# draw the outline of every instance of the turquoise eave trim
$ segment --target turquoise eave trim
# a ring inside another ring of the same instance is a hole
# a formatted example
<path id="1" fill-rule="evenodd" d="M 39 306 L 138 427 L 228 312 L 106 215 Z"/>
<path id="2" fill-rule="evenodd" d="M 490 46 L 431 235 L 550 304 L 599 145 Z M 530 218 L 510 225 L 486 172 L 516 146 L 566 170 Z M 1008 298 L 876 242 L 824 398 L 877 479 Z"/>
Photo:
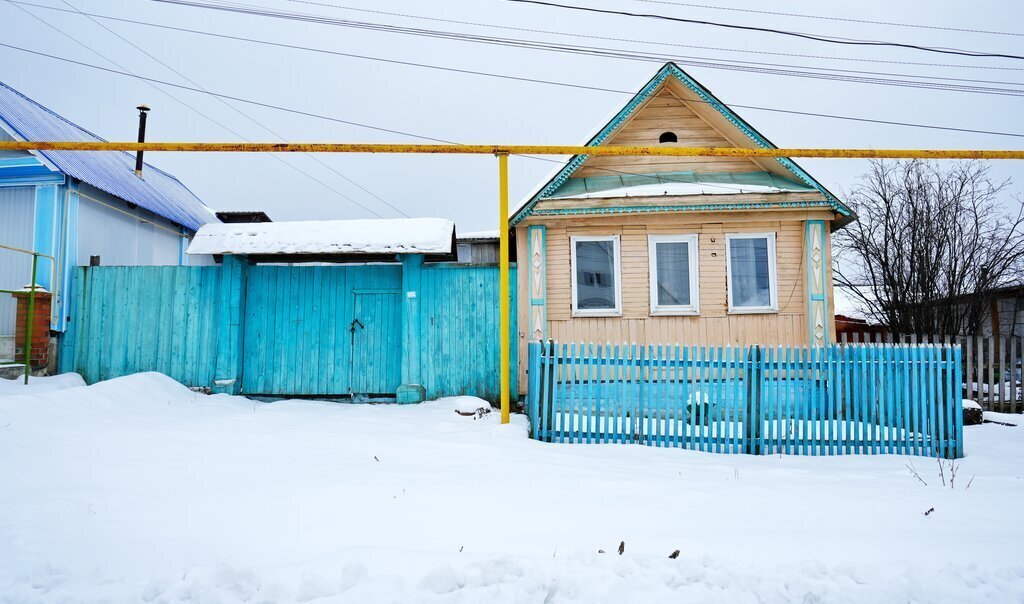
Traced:
<path id="1" fill-rule="evenodd" d="M 677 171 L 640 174 L 609 175 L 569 179 L 551 195 L 544 199 L 556 199 L 606 191 L 620 188 L 659 184 L 684 183 L 718 185 L 742 187 L 744 185 L 775 187 L 790 192 L 813 192 L 817 190 L 803 183 L 787 179 L 766 171 L 760 171 L 729 173 L 697 173 L 690 171 Z"/>
<path id="2" fill-rule="evenodd" d="M 756 209 L 787 208 L 831 208 L 831 204 L 825 199 L 814 201 L 788 201 L 766 202 L 720 203 L 685 205 L 620 206 L 616 207 L 591 207 L 544 209 L 535 210 L 530 213 L 537 216 L 548 216 L 590 214 L 662 213 L 675 212 L 739 210 Z"/>
<path id="3" fill-rule="evenodd" d="M 761 148 L 777 148 L 769 141 L 674 63 L 668 62 L 659 71 L 586 145 L 591 146 L 603 144 L 608 137 L 643 103 L 650 97 L 669 76 L 674 77 L 720 113 Z M 513 216 L 509 223 L 514 226 L 533 213 L 533 208 L 539 200 L 550 196 L 576 171 L 589 156 L 575 154 L 551 181 Z M 804 183 L 822 193 L 828 201 L 831 208 L 845 217 L 852 217 L 852 211 L 822 185 L 789 158 L 779 158 L 776 160 Z"/>
<path id="4" fill-rule="evenodd" d="M 0 187 L 27 186 L 41 184 L 63 184 L 65 180 L 64 174 L 53 171 L 32 155 L 11 157 L 0 157 Z"/>

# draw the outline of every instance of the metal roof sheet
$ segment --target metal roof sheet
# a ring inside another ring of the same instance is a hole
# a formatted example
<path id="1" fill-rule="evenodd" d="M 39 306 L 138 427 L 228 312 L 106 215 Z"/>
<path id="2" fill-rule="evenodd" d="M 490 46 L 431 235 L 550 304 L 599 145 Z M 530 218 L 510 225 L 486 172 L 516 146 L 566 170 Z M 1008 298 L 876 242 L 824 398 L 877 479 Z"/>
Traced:
<path id="1" fill-rule="evenodd" d="M 134 173 L 135 155 L 125 152 L 39 151 L 33 153 L 41 156 L 63 173 L 193 230 L 208 222 L 218 222 L 212 211 L 175 177 L 146 163 L 141 178 Z M 104 141 L 100 137 L 71 122 L 0 81 L 0 117 L 12 130 L 16 139 L 29 141 Z"/>

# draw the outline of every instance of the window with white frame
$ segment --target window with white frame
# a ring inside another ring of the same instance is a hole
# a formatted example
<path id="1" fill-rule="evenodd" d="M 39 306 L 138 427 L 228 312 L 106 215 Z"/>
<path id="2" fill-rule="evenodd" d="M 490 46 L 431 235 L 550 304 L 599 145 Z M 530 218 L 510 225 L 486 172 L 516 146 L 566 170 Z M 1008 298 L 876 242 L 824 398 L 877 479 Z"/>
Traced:
<path id="1" fill-rule="evenodd" d="M 777 293 L 775 235 L 771 233 L 726 234 L 728 290 L 728 299 L 730 312 L 740 313 L 773 312 L 778 310 Z"/>
<path id="2" fill-rule="evenodd" d="M 621 313 L 621 277 L 618 236 L 578 236 L 571 238 L 571 263 L 573 272 L 572 289 L 572 309 L 574 314 L 580 316 L 613 316 Z"/>
<path id="3" fill-rule="evenodd" d="M 698 257 L 697 248 L 698 238 L 696 234 L 687 235 L 649 235 L 649 253 L 651 310 L 652 314 L 698 314 L 699 310 L 698 294 Z"/>

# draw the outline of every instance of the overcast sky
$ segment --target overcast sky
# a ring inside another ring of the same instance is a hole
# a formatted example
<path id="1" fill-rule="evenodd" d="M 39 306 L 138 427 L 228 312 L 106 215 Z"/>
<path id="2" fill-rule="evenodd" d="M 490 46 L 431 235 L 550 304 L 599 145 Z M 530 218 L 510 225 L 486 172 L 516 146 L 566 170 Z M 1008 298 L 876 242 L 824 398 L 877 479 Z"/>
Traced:
<path id="1" fill-rule="evenodd" d="M 418 2 L 414 0 L 242 0 L 232 3 L 364 22 L 618 49 L 677 58 L 678 63 L 726 103 L 1024 134 L 1022 97 L 801 78 L 687 65 L 693 61 L 742 61 L 899 75 L 850 74 L 908 81 L 923 75 L 961 86 L 1024 90 L 1024 61 L 950 55 L 888 47 L 845 46 L 757 32 L 575 11 L 497 0 Z M 580 144 L 628 99 L 629 95 L 514 81 L 283 48 L 109 20 L 97 20 L 209 91 L 398 131 L 463 143 Z M 264 209 L 276 220 L 372 217 L 340 193 L 386 217 L 399 216 L 374 195 L 410 215 L 454 218 L 462 232 L 496 227 L 496 162 L 492 157 L 321 155 L 314 158 L 287 153 L 282 161 L 266 155 L 150 153 L 146 160 L 175 174 L 207 204 L 217 210 Z M 0 47 L 0 80 L 109 140 L 133 140 L 137 129 L 136 104 L 152 106 L 148 139 L 154 141 L 277 141 L 261 124 L 292 142 L 423 142 L 403 136 L 231 101 L 244 115 L 200 92 L 163 88 L 182 103 L 139 80 Z M 630 91 L 638 90 L 661 63 L 549 52 L 237 14 L 147 0 L 23 0 L 31 3 L 171 26 L 409 62 Z M 1024 33 L 1006 35 L 859 23 L 686 6 L 679 1 L 563 0 L 565 4 L 650 13 L 837 36 L 1024 55 Z M 83 16 L 0 1 L 0 42 L 120 70 L 97 52 L 135 74 L 190 86 L 188 81 Z M 737 108 L 737 112 L 779 147 L 975 148 L 1023 149 L 1024 138 L 869 124 Z M 999 32 L 1021 32 L 1024 3 L 1004 1 L 859 2 L 766 2 L 727 0 L 727 7 Z M 801 165 L 835 192 L 850 188 L 867 166 L 858 160 L 804 160 Z M 533 190 L 554 168 L 550 162 L 512 158 L 512 202 Z M 1011 192 L 1024 192 L 1024 162 L 993 163 L 994 174 L 1015 179 Z M 486 27 L 482 24 L 622 39 L 609 40 Z M 436 19 L 428 20 L 366 11 L 381 11 Z"/>

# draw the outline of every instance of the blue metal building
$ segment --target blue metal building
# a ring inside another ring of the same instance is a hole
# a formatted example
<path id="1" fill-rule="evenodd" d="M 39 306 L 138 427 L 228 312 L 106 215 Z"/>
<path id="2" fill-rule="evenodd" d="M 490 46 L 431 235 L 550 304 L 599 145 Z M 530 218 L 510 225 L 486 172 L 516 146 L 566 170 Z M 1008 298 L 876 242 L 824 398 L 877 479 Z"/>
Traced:
<path id="1" fill-rule="evenodd" d="M 99 256 L 103 265 L 179 265 L 208 263 L 209 259 L 186 256 L 185 250 L 196 230 L 207 222 L 220 222 L 206 205 L 175 177 L 146 163 L 140 175 L 135 174 L 135 156 L 126 152 L 0 151 L 0 244 L 40 252 L 56 258 L 56 263 L 40 258 L 38 282 L 54 294 L 51 328 L 62 332 L 66 322 L 65 305 L 73 267 L 89 264 L 91 256 Z M 103 141 L 100 137 L 66 119 L 0 81 L 0 140 L 28 140 Z M 28 256 L 0 249 L 0 289 L 19 288 L 30 280 L 31 261 Z M 0 295 L 0 337 L 9 340 L 14 331 L 14 301 Z"/>

